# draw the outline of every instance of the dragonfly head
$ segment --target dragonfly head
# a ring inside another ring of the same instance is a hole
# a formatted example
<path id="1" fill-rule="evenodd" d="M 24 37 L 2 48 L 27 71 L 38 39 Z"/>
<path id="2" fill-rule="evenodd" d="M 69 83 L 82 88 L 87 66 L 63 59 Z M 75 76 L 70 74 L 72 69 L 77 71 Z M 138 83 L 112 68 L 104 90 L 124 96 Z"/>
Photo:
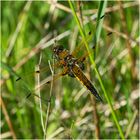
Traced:
<path id="1" fill-rule="evenodd" d="M 58 46 L 53 47 L 53 50 L 54 54 L 57 54 L 63 51 L 64 49 L 65 48 L 61 45 L 56 45 Z"/>

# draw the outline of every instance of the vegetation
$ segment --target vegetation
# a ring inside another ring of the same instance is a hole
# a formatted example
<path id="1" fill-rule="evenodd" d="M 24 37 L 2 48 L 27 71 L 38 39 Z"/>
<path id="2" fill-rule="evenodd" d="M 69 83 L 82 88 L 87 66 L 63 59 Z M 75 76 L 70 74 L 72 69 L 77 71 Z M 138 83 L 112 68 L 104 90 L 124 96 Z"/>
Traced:
<path id="1" fill-rule="evenodd" d="M 11 138 L 15 139 L 19 138 L 24 139 L 102 139 L 138 139 L 138 106 L 139 102 L 138 71 L 138 56 L 139 34 L 138 9 L 139 3 L 136 1 L 126 1 L 128 2 L 119 1 L 115 2 L 111 1 L 92 1 L 88 2 L 82 1 L 77 1 L 73 2 L 69 0 L 67 1 L 1 1 L 1 7 L 2 11 L 1 16 L 1 66 L 1 70 L 2 74 L 0 83 L 2 88 L 0 101 L 1 109 L 1 138 L 5 139 Z M 85 66 L 84 72 L 88 78 L 96 88 L 103 99 L 103 103 L 96 100 L 92 94 L 75 78 L 68 76 L 60 76 L 63 69 L 53 57 L 52 49 L 55 44 L 61 44 L 67 49 L 77 58 L 87 57 L 84 62 Z"/>

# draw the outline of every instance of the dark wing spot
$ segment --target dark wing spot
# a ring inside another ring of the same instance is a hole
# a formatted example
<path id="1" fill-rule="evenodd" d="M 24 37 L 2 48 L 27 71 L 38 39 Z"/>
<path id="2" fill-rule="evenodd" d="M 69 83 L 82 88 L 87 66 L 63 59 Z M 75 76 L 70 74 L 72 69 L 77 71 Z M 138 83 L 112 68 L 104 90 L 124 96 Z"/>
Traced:
<path id="1" fill-rule="evenodd" d="M 66 73 L 62 73 L 62 76 L 66 75 Z"/>
<path id="2" fill-rule="evenodd" d="M 88 35 L 92 35 L 90 34 L 93 32 L 89 31 Z"/>
<path id="3" fill-rule="evenodd" d="M 26 97 L 26 99 L 30 97 L 31 95 L 31 93 L 29 93 Z"/>
<path id="4" fill-rule="evenodd" d="M 111 35 L 112 33 L 113 32 L 109 32 L 108 34 L 107 32 L 107 36 Z"/>
<path id="5" fill-rule="evenodd" d="M 21 79 L 22 78 L 20 77 L 15 80 L 17 81 Z"/>
<path id="6" fill-rule="evenodd" d="M 94 49 L 95 49 L 96 46 L 95 45 L 91 48 Z"/>
<path id="7" fill-rule="evenodd" d="M 104 15 L 100 17 L 100 19 L 104 18 L 105 15 Z"/>
<path id="8" fill-rule="evenodd" d="M 39 69 L 38 71 L 37 69 L 36 73 L 40 73 Z"/>
<path id="9" fill-rule="evenodd" d="M 86 57 L 83 57 L 82 61 L 85 61 Z"/>
<path id="10" fill-rule="evenodd" d="M 52 83 L 49 81 L 47 82 L 45 83 L 47 84 Z"/>

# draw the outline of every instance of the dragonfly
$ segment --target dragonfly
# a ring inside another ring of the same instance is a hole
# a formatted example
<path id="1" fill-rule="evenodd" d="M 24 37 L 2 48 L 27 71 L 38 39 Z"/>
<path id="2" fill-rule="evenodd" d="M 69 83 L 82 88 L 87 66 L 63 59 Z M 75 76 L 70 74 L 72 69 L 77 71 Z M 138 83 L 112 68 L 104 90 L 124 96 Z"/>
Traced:
<path id="1" fill-rule="evenodd" d="M 71 53 L 70 53 L 68 49 L 64 48 L 64 46 L 59 44 L 56 45 L 56 43 L 52 49 L 53 55 L 57 62 L 58 63 L 54 64 L 55 68 L 57 66 L 62 67 L 62 69 L 63 69 L 61 73 L 56 75 L 52 80 L 58 79 L 59 77 L 67 75 L 73 78 L 75 78 L 80 82 L 89 90 L 91 94 L 93 94 L 96 99 L 102 102 L 104 102 L 103 101 L 97 90 L 90 80 L 87 77 L 84 73 L 83 71 L 85 67 L 85 66 L 84 62 L 86 58 L 89 54 L 88 53 L 83 55 L 82 57 L 78 58 L 75 56 L 78 51 L 79 53 L 79 49 L 81 49 L 81 45 L 83 45 L 83 42 L 81 42 L 79 46 L 78 46 L 76 50 Z M 92 35 L 90 31 L 87 41 L 91 39 Z M 19 77 L 15 80 L 18 81 L 22 79 L 23 78 Z M 36 73 L 40 73 L 42 72 L 38 70 L 34 72 Z M 50 80 L 45 83 L 46 84 L 48 84 L 52 81 Z M 46 71 L 46 67 L 44 70 Z M 29 97 L 31 94 L 28 95 L 28 96 Z M 34 95 L 38 97 L 38 96 L 34 94 Z M 40 88 L 40 87 L 41 86 L 37 87 Z"/>
<path id="2" fill-rule="evenodd" d="M 84 66 L 83 59 L 85 58 L 81 59 L 78 59 L 76 58 L 71 54 L 70 53 L 67 49 L 64 49 L 63 45 L 56 45 L 53 49 L 54 56 L 62 67 L 63 67 L 63 71 L 62 74 L 63 76 L 68 74 L 71 77 L 76 77 L 78 81 L 79 81 L 94 95 L 96 99 L 102 102 L 103 102 L 102 98 L 100 96 L 95 87 L 91 82 L 85 75 L 83 72 Z"/>

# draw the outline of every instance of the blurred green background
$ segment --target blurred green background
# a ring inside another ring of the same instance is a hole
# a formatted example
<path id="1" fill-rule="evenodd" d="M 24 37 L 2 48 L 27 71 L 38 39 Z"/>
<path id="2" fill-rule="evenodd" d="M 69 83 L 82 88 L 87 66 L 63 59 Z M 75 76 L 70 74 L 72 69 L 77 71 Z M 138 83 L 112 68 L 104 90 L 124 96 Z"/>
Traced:
<path id="1" fill-rule="evenodd" d="M 41 99 L 42 105 L 40 105 L 40 101 L 38 97 L 32 95 L 27 99 L 28 93 L 37 94 L 39 91 L 34 90 L 37 85 L 38 79 L 41 85 L 50 79 L 51 73 L 49 63 L 53 67 L 53 63 L 58 63 L 53 59 L 52 48 L 55 42 L 61 44 L 72 53 L 76 49 L 75 57 L 80 57 L 87 53 L 75 19 L 72 14 L 68 1 L 53 1 L 1 1 L 1 8 L 1 82 L 0 80 L 1 88 L 1 138 L 42 139 L 44 138 L 63 139 L 117 139 L 125 137 L 127 139 L 138 139 L 138 132 L 139 128 L 138 113 L 139 98 L 138 75 L 139 33 L 138 8 L 139 4 L 138 1 L 109 1 L 106 5 L 103 1 L 77 2 L 72 2 L 79 19 L 91 52 L 93 51 L 92 57 L 95 61 L 96 65 L 101 77 L 102 82 L 108 97 L 110 98 L 111 104 L 107 101 L 94 68 L 90 62 L 88 55 L 85 61 L 85 73 L 95 86 L 104 101 L 103 103 L 96 101 L 87 89 L 77 80 L 68 76 L 62 77 L 56 80 L 50 84 L 46 84 L 40 88 Z M 38 64 L 40 64 L 40 74 L 33 74 Z M 56 74 L 61 73 L 62 69 L 57 67 L 52 68 Z M 109 106 L 113 106 L 116 119 L 116 123 Z M 22 77 L 22 80 L 16 81 L 19 76 Z M 118 123 L 121 130 L 115 125 Z M 50 97 L 51 92 L 51 102 L 48 101 Z M 96 49 L 91 49 L 94 45 Z M 46 126 L 47 119 L 47 128 Z"/>

